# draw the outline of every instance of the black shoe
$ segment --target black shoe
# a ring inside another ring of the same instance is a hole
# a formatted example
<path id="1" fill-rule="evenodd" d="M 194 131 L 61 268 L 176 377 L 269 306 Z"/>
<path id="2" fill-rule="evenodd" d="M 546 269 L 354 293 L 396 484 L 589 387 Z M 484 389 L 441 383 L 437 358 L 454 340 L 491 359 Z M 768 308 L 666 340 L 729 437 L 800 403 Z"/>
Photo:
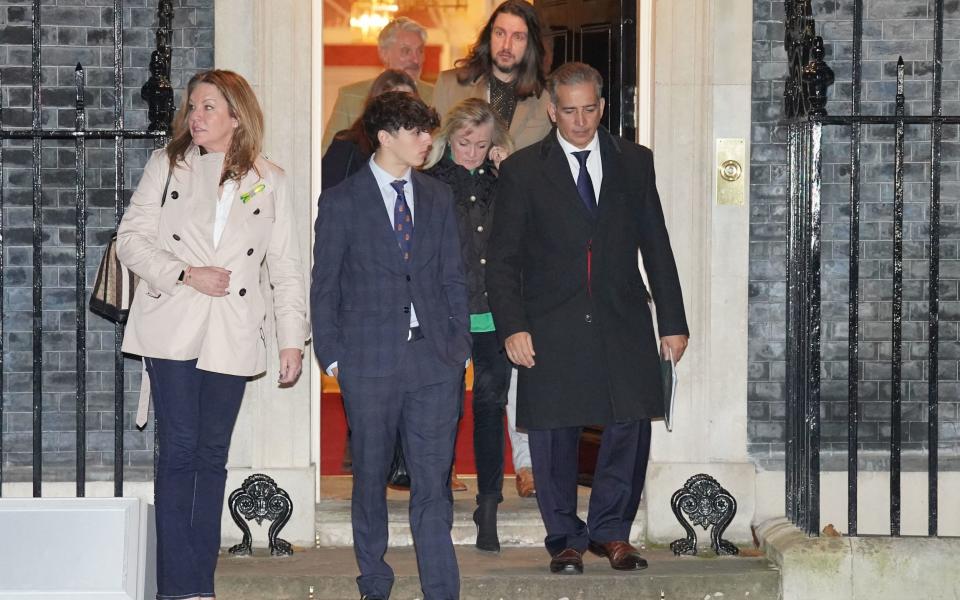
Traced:
<path id="1" fill-rule="evenodd" d="M 485 552 L 496 553 L 500 552 L 500 545 L 497 532 L 497 520 L 498 498 L 483 498 L 478 500 L 478 506 L 473 515 L 473 519 L 477 527 L 477 536 L 475 545 L 477 549 Z"/>
<path id="2" fill-rule="evenodd" d="M 568 548 L 553 556 L 549 566 L 552 573 L 570 574 L 582 574 L 583 570 L 582 553 L 572 548 Z"/>

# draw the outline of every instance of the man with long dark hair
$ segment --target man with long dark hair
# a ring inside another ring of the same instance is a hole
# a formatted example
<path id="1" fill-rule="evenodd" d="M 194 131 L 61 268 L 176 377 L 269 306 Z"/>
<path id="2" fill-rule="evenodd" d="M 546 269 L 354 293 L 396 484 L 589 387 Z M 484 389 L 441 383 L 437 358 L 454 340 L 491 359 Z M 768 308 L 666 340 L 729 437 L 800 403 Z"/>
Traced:
<path id="1" fill-rule="evenodd" d="M 522 148 L 539 141 L 550 131 L 551 125 L 547 113 L 547 98 L 545 94 L 544 49 L 539 18 L 533 6 L 523 0 L 506 0 L 495 9 L 467 57 L 457 61 L 456 68 L 441 73 L 436 84 L 433 100 L 440 115 L 445 115 L 448 110 L 463 99 L 474 97 L 487 100 L 499 115 L 510 126 L 510 133 L 517 148 Z"/>

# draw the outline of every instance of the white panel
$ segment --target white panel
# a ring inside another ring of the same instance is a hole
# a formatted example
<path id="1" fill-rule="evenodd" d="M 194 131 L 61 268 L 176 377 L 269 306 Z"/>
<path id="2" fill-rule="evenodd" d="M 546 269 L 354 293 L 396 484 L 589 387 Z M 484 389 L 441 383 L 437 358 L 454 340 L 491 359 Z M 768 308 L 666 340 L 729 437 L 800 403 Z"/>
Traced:
<path id="1" fill-rule="evenodd" d="M 133 498 L 78 498 L 70 499 L 48 498 L 32 499 L 0 499 L 0 598 L 28 598 L 35 600 L 75 598 L 118 599 L 143 599 L 143 582 L 146 553 L 146 511 L 142 510 L 140 500 Z"/>

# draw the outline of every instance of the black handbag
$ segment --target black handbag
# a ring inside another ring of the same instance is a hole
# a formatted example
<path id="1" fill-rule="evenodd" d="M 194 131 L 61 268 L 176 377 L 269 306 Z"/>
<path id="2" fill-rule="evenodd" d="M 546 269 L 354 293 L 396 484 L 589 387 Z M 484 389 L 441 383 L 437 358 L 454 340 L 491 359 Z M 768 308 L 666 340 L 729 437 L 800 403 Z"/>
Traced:
<path id="1" fill-rule="evenodd" d="M 395 489 L 410 489 L 410 477 L 405 463 L 405 459 L 399 435 L 395 443 L 394 456 L 390 468 L 388 479 L 388 486 Z"/>

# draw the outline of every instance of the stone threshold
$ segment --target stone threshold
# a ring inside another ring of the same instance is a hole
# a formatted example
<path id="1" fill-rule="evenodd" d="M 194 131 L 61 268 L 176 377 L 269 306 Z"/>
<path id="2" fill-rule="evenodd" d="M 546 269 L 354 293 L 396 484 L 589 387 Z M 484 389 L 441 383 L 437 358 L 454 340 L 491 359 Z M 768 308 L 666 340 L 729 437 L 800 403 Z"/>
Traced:
<path id="1" fill-rule="evenodd" d="M 587 554 L 584 575 L 555 575 L 548 572 L 549 558 L 543 548 L 506 548 L 498 555 L 486 554 L 461 545 L 457 550 L 461 584 L 461 600 L 605 600 L 609 599 L 654 600 L 779 600 L 779 571 L 764 557 L 715 557 L 709 552 L 702 557 L 674 557 L 668 549 L 656 548 L 643 552 L 651 566 L 643 571 L 621 572 L 612 570 L 606 559 Z M 260 548 L 255 556 L 241 558 L 222 556 L 218 565 L 216 587 L 218 600 L 350 600 L 359 598 L 355 580 L 358 573 L 352 548 L 300 549 L 291 557 L 271 557 Z M 415 556 L 412 548 L 391 548 L 385 557 L 397 575 L 391 600 L 421 599 Z"/>

